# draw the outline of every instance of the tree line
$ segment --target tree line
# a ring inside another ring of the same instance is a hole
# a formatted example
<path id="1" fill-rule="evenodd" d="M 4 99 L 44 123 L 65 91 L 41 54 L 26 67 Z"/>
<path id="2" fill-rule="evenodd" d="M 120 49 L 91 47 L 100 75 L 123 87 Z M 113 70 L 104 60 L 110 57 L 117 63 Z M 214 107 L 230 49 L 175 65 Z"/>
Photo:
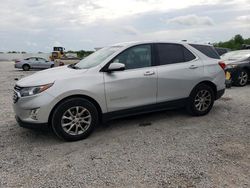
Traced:
<path id="1" fill-rule="evenodd" d="M 89 55 L 95 51 L 90 51 L 80 50 L 78 51 L 68 51 L 65 53 L 76 53 L 78 58 L 82 58 L 81 59 Z"/>
<path id="2" fill-rule="evenodd" d="M 240 34 L 235 35 L 233 38 L 230 39 L 230 40 L 223 42 L 214 43 L 215 48 L 216 47 L 220 47 L 227 48 L 234 50 L 238 50 L 242 49 L 243 45 L 250 45 L 250 38 L 248 38 L 244 39 Z"/>

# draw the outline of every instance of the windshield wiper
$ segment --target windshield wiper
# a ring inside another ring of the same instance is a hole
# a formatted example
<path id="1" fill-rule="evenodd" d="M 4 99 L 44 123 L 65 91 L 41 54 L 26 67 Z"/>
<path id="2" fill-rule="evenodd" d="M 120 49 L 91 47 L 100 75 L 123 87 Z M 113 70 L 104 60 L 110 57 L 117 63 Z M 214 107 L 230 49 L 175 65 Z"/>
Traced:
<path id="1" fill-rule="evenodd" d="M 80 67 L 76 66 L 75 67 L 76 63 L 72 64 L 71 64 L 67 67 L 74 69 L 80 69 Z"/>

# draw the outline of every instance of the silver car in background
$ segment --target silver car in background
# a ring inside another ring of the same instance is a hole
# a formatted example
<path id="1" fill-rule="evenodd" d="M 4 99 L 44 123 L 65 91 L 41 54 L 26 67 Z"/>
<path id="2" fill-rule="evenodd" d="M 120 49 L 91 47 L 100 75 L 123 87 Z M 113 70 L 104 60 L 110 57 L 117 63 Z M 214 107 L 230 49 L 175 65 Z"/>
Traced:
<path id="1" fill-rule="evenodd" d="M 15 63 L 14 67 L 16 68 L 23 69 L 25 71 L 27 71 L 31 69 L 45 69 L 54 67 L 54 63 L 53 61 L 49 61 L 43 58 L 37 57 L 29 57 L 31 58 L 27 58 L 20 61 L 18 60 L 15 61 Z"/>

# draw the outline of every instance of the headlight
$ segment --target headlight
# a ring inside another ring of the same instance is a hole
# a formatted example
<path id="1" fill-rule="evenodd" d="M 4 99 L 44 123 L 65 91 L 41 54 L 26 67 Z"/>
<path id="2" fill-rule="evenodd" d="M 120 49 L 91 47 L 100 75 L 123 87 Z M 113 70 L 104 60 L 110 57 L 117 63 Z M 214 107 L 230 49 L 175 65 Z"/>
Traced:
<path id="1" fill-rule="evenodd" d="M 42 92 L 46 90 L 52 86 L 54 84 L 52 83 L 44 85 L 39 86 L 29 87 L 26 87 L 22 88 L 19 92 L 21 97 L 30 96 L 41 93 Z"/>
<path id="2" fill-rule="evenodd" d="M 228 69 L 231 69 L 237 67 L 237 65 L 233 64 L 229 64 L 225 67 Z"/>

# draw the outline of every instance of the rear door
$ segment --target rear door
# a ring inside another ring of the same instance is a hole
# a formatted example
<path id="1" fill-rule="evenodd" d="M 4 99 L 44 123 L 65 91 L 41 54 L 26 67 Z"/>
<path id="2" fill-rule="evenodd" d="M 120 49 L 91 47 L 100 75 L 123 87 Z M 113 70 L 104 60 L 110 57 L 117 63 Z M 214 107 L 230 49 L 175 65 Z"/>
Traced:
<path id="1" fill-rule="evenodd" d="M 164 43 L 158 43 L 155 47 L 157 54 L 157 59 L 158 67 L 157 65 L 158 77 L 158 85 L 157 102 L 163 102 L 172 100 L 181 99 L 188 97 L 191 91 L 197 83 L 199 83 L 204 74 L 203 75 L 204 67 L 202 61 L 184 46 L 180 44 Z"/>
<path id="2" fill-rule="evenodd" d="M 118 71 L 110 73 L 104 73 L 105 88 L 107 107 L 109 112 L 132 108 L 156 103 L 157 81 L 157 72 L 155 66 L 153 67 L 151 44 L 145 44 L 132 47 L 120 53 L 112 62 L 117 62 L 125 64 L 125 71 Z"/>

